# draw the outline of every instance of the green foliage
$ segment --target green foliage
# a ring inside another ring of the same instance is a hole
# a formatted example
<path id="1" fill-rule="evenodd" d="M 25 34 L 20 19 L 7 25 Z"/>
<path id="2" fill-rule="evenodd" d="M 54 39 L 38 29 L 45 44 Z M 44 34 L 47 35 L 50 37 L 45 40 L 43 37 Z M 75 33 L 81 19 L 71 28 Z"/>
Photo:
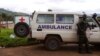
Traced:
<path id="1" fill-rule="evenodd" d="M 1 29 L 0 38 L 0 46 L 5 47 L 12 47 L 19 46 L 30 45 L 37 44 L 39 42 L 34 39 L 29 39 L 25 37 L 23 38 L 19 38 L 21 37 L 17 38 L 19 37 L 13 38 L 8 37 L 11 36 L 9 35 L 13 33 L 13 30 L 9 29 Z"/>
<path id="2" fill-rule="evenodd" d="M 14 38 L 4 37 L 0 37 L 0 46 L 5 47 L 10 47 L 19 46 L 28 45 L 28 39 L 26 38 Z"/>
<path id="3" fill-rule="evenodd" d="M 29 40 L 31 39 L 25 38 L 14 38 L 4 37 L 0 37 L 0 46 L 5 47 L 10 47 L 23 46 L 29 45 L 38 44 L 39 42 L 37 40 L 33 39 Z"/>
<path id="4" fill-rule="evenodd" d="M 11 33 L 13 33 L 13 30 L 11 29 L 1 29 L 0 36 L 1 37 L 6 37 L 10 36 Z"/>
<path id="5" fill-rule="evenodd" d="M 2 14 L 2 18 L 6 18 L 7 16 L 7 14 L 3 13 Z"/>
<path id="6" fill-rule="evenodd" d="M 13 15 L 9 15 L 6 13 L 2 13 L 1 16 L 2 16 L 2 20 L 5 21 L 13 21 Z"/>

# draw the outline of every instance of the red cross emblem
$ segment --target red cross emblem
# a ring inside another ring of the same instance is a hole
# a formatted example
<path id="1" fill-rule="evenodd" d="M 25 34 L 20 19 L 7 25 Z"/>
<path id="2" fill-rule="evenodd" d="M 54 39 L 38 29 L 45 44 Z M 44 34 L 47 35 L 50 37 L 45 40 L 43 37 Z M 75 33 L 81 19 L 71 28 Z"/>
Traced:
<path id="1" fill-rule="evenodd" d="M 24 22 L 25 20 L 22 16 L 19 20 L 20 22 Z"/>

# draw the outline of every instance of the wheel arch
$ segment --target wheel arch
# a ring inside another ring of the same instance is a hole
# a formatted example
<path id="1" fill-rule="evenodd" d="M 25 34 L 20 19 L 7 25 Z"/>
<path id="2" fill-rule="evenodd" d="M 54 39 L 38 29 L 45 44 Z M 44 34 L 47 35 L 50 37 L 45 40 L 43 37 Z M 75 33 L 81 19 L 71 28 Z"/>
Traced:
<path id="1" fill-rule="evenodd" d="M 58 36 L 55 38 L 58 38 L 62 43 L 63 41 L 60 35 L 58 34 L 47 34 L 44 41 L 49 37 L 47 36 Z"/>

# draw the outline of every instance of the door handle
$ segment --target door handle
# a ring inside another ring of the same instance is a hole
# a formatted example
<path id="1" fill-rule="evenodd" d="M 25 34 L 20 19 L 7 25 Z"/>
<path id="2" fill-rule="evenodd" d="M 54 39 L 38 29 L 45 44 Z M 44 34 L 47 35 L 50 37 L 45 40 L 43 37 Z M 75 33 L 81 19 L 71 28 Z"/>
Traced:
<path id="1" fill-rule="evenodd" d="M 95 32 L 99 32 L 97 31 L 92 31 Z"/>

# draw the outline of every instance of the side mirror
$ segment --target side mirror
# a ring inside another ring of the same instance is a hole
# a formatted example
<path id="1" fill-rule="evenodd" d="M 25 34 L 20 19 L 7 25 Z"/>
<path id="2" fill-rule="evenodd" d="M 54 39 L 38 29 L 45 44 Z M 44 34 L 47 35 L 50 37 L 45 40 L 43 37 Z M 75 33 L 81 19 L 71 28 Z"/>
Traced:
<path id="1" fill-rule="evenodd" d="M 94 29 L 94 26 L 92 22 L 91 28 Z"/>
<path id="2" fill-rule="evenodd" d="M 98 27 L 94 24 L 92 23 L 90 24 L 89 24 L 91 29 L 95 29 L 93 28 Z"/>

